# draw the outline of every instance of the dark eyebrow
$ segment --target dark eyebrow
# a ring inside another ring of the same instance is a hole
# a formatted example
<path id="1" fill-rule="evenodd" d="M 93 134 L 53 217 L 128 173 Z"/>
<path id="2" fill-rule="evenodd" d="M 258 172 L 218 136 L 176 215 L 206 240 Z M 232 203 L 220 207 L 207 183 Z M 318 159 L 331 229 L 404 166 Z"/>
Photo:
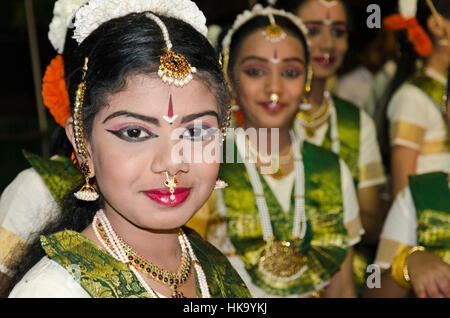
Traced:
<path id="1" fill-rule="evenodd" d="M 248 60 L 255 59 L 264 62 L 268 63 L 268 59 L 262 57 L 254 56 L 247 56 L 249 57 L 245 57 L 241 62 L 241 64 L 245 63 Z M 283 62 L 290 62 L 295 61 L 305 65 L 305 61 L 300 58 L 296 57 L 289 57 L 283 59 Z"/>
<path id="2" fill-rule="evenodd" d="M 118 111 L 110 115 L 102 122 L 103 124 L 109 120 L 116 117 L 123 116 L 129 117 L 133 117 L 137 119 L 151 123 L 159 127 L 160 126 L 159 121 L 159 120 L 153 117 L 151 117 L 143 115 L 125 111 Z"/>
<path id="3" fill-rule="evenodd" d="M 265 58 L 260 57 L 256 56 L 248 56 L 244 58 L 243 58 L 240 64 L 242 65 L 242 64 L 248 60 L 255 59 L 263 62 L 267 62 L 269 61 Z"/>
<path id="4" fill-rule="evenodd" d="M 208 115 L 211 115 L 216 117 L 219 123 L 219 116 L 217 112 L 213 111 L 206 111 L 204 112 L 192 114 L 185 116 L 181 119 L 181 123 L 184 123 L 189 122 L 198 118 L 201 117 Z"/>
<path id="5" fill-rule="evenodd" d="M 306 64 L 304 60 L 300 58 L 296 57 L 291 57 L 283 59 L 283 62 L 299 62 L 299 63 L 304 65 Z"/>
<path id="6" fill-rule="evenodd" d="M 317 21 L 304 21 L 305 26 L 306 25 L 311 24 L 318 25 L 322 25 L 325 23 L 321 20 Z M 335 21 L 330 24 L 335 25 L 339 25 L 348 26 L 348 23 L 343 21 Z"/>

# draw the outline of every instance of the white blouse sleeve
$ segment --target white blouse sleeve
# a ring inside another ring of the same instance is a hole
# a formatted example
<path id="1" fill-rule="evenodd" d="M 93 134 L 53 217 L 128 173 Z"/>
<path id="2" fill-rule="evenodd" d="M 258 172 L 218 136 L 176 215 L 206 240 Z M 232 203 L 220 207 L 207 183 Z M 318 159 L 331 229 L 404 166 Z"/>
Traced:
<path id="1" fill-rule="evenodd" d="M 0 198 L 0 271 L 9 275 L 8 263 L 14 262 L 14 251 L 20 246 L 26 245 L 49 221 L 60 213 L 59 207 L 42 179 L 39 175 L 32 167 L 21 172 L 17 176 L 6 188 L 3 192 Z"/>
<path id="2" fill-rule="evenodd" d="M 417 244 L 417 235 L 416 231 L 417 227 L 417 222 L 416 211 L 411 192 L 409 187 L 407 187 L 398 194 L 388 214 L 381 234 L 381 238 L 395 241 L 412 246 Z"/>
<path id="3" fill-rule="evenodd" d="M 11 298 L 90 298 L 90 296 L 81 286 L 68 271 L 59 264 L 52 260 L 44 256 L 34 267 L 32 267 L 25 275 L 19 283 L 15 285 L 8 297 Z M 76 272 L 74 269 L 74 274 L 76 278 Z"/>
<path id="4" fill-rule="evenodd" d="M 391 147 L 396 145 L 408 147 L 416 150 L 420 150 L 423 144 L 429 121 L 429 110 L 426 106 L 431 103 L 429 99 L 419 88 L 409 84 L 403 84 L 393 96 L 388 106 L 387 112 L 387 116 L 389 120 Z"/>
<path id="5" fill-rule="evenodd" d="M 380 150 L 377 138 L 376 128 L 373 120 L 365 111 L 361 110 L 360 123 L 361 128 L 359 156 L 358 160 L 359 178 L 358 188 L 364 188 L 384 184 L 386 180 L 384 169 L 382 162 Z"/>
<path id="6" fill-rule="evenodd" d="M 417 223 L 416 210 L 409 186 L 400 192 L 395 199 L 390 209 L 383 227 L 377 251 L 375 262 L 385 269 L 390 267 L 395 257 L 402 248 L 406 246 L 413 246 L 417 245 Z"/>

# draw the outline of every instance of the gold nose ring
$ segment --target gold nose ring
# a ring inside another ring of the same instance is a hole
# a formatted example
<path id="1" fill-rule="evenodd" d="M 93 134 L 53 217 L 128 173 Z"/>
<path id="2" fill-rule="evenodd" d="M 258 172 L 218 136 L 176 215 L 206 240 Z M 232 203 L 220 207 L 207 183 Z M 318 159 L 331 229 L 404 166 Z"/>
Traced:
<path id="1" fill-rule="evenodd" d="M 277 103 L 279 100 L 279 95 L 276 93 L 272 93 L 270 96 L 270 101 L 271 99 L 272 103 Z"/>

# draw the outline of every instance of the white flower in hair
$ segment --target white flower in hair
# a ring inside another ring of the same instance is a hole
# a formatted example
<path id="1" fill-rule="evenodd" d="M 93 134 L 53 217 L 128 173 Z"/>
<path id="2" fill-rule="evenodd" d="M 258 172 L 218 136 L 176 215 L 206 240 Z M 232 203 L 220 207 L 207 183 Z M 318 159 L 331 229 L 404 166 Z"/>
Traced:
<path id="1" fill-rule="evenodd" d="M 62 54 L 64 47 L 67 28 L 71 26 L 72 20 L 74 16 L 76 11 L 84 4 L 89 0 L 57 0 L 54 6 L 53 14 L 53 18 L 49 26 L 49 30 L 48 37 L 52 45 L 56 51 L 60 54 Z"/>
<path id="2" fill-rule="evenodd" d="M 399 12 L 403 17 L 408 18 L 414 17 L 416 16 L 417 8 L 417 0 L 399 0 L 398 4 L 399 10 Z"/>
<path id="3" fill-rule="evenodd" d="M 96 29 L 103 23 L 112 19 L 121 17 L 133 13 L 139 13 L 148 11 L 165 16 L 175 18 L 183 21 L 191 25 L 199 32 L 206 37 L 207 34 L 206 19 L 195 3 L 189 0 L 95 0 L 91 0 L 76 12 L 74 38 L 79 44 Z"/>

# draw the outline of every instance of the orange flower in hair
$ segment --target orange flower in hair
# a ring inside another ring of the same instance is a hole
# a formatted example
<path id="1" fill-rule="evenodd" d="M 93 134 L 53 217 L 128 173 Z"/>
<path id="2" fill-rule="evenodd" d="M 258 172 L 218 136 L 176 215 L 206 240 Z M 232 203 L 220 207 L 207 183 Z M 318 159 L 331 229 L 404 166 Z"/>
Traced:
<path id="1" fill-rule="evenodd" d="M 237 126 L 241 127 L 242 125 L 243 127 L 244 121 L 244 115 L 242 111 L 240 110 L 238 110 L 233 113 L 233 115 L 234 115 Z"/>
<path id="2" fill-rule="evenodd" d="M 395 32 L 401 30 L 407 30 L 408 39 L 413 45 L 417 54 L 422 57 L 428 57 L 432 52 L 432 43 L 429 37 L 420 25 L 415 17 L 406 18 L 399 14 L 394 14 L 387 17 L 383 20 L 383 24 L 388 31 Z"/>
<path id="3" fill-rule="evenodd" d="M 414 46 L 417 53 L 422 57 L 426 57 L 432 54 L 432 44 L 428 36 L 424 30 L 419 26 L 420 27 L 415 28 L 411 28 L 408 32 L 408 38 L 410 42 L 414 43 Z"/>
<path id="4" fill-rule="evenodd" d="M 71 116 L 69 98 L 66 86 L 64 70 L 64 63 L 62 55 L 57 55 L 50 63 L 47 68 L 43 77 L 42 90 L 43 102 L 48 109 L 55 120 L 60 126 L 65 127 L 65 122 L 67 118 Z"/>

